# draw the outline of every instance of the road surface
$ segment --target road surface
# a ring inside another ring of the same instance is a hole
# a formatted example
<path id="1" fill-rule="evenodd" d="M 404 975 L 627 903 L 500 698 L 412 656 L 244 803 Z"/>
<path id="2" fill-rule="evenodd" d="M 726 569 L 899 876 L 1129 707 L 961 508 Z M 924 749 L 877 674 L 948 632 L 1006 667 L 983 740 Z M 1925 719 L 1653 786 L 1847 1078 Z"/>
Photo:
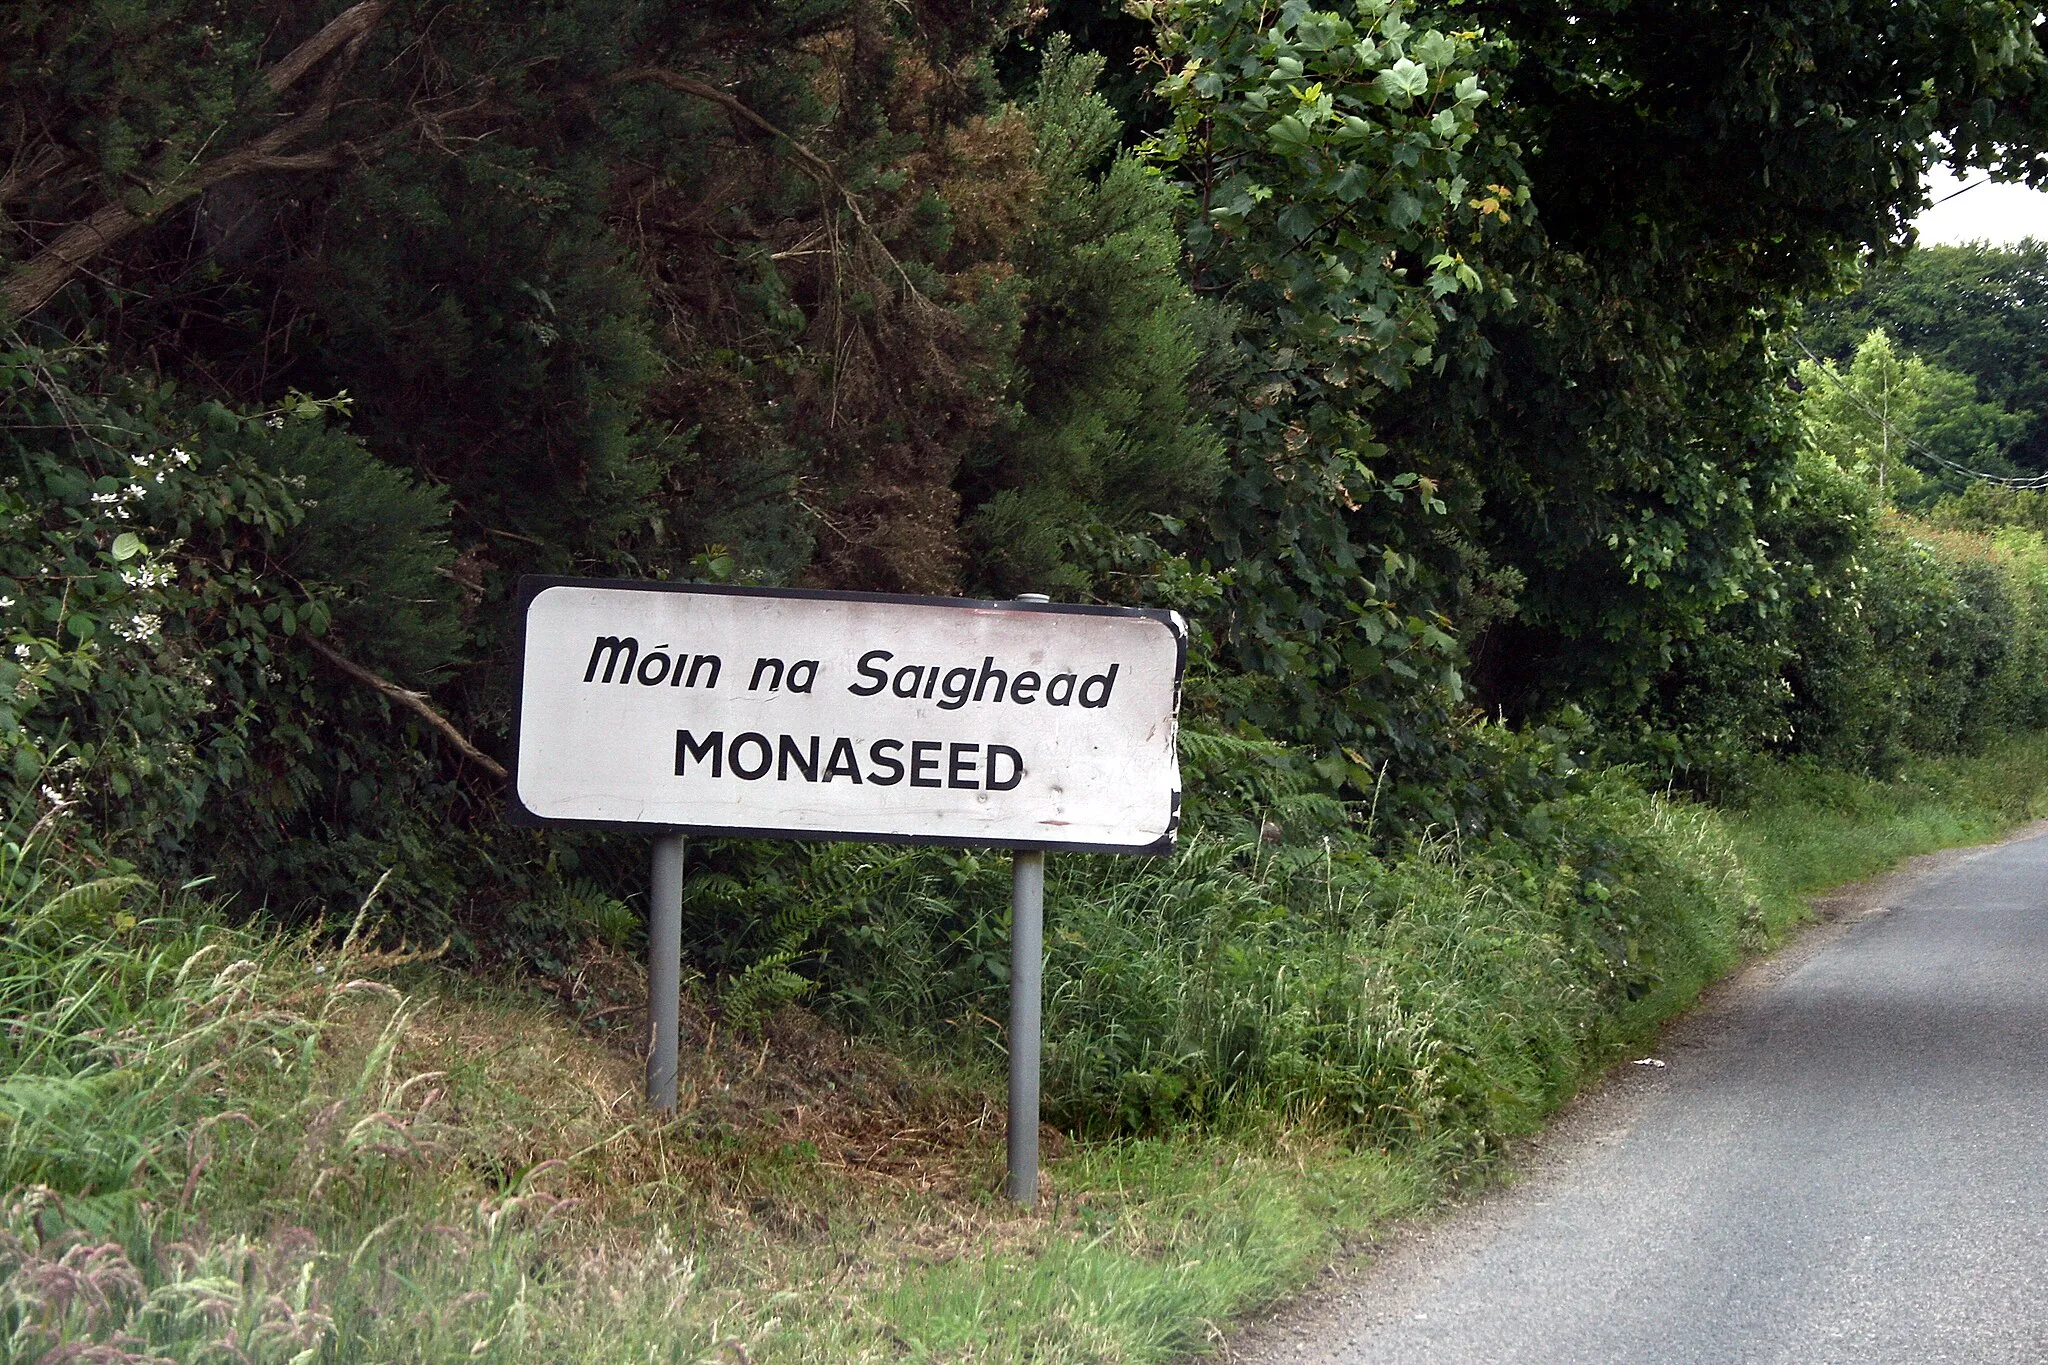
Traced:
<path id="1" fill-rule="evenodd" d="M 1542 1144 L 1530 1177 L 1395 1247 L 1381 1262 L 1234 1343 L 1234 1360 L 1355 1365 L 1508 1362 L 1856 1362 L 2048 1362 L 2048 834 L 1954 856 L 1870 890 L 1836 925 L 1754 972 L 1660 1045 L 1662 1067 L 1629 1065 Z"/>

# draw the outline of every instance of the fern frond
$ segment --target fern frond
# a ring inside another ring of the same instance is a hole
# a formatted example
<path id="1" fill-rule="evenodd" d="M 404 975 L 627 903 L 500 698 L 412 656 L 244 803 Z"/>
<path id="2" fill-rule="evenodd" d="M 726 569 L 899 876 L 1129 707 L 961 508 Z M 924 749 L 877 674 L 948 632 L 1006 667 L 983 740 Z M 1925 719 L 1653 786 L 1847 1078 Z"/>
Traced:
<path id="1" fill-rule="evenodd" d="M 72 886 L 54 896 L 31 916 L 31 922 L 69 928 L 83 921 L 106 916 L 119 906 L 129 892 L 151 884 L 145 879 L 131 874 L 102 878 Z"/>

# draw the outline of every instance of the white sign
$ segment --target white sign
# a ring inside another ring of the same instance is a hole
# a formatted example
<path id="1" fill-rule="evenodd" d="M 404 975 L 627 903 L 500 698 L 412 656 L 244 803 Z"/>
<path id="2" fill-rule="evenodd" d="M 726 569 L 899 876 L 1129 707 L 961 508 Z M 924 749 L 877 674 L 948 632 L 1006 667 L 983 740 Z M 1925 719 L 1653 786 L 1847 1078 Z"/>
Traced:
<path id="1" fill-rule="evenodd" d="M 525 579 L 515 790 L 520 815 L 547 823 L 650 824 L 697 831 L 1125 852 L 1168 852 L 1173 846 L 1180 798 L 1175 725 L 1187 630 L 1176 613 L 1133 609 L 561 579 Z"/>

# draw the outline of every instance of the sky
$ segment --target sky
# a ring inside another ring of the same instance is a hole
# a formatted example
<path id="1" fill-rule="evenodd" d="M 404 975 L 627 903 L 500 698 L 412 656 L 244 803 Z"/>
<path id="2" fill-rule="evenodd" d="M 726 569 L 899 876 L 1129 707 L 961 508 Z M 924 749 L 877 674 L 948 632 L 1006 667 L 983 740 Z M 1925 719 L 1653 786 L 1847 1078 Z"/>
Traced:
<path id="1" fill-rule="evenodd" d="M 2023 185 L 1990 183 L 1981 172 L 1973 172 L 1966 182 L 1958 182 L 1946 168 L 1936 167 L 1929 172 L 1928 187 L 1935 204 L 1916 220 L 1920 246 L 1945 245 L 1987 240 L 1995 245 L 2009 245 L 2029 236 L 2048 241 L 2048 192 L 2030 190 Z"/>

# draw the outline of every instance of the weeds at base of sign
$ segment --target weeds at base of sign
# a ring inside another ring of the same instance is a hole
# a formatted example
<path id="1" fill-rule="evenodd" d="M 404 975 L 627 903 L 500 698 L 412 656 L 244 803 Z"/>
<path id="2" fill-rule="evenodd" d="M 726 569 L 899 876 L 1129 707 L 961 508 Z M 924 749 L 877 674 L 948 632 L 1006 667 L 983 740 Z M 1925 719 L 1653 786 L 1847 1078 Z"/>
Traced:
<path id="1" fill-rule="evenodd" d="M 825 1230 L 835 1209 L 926 1200 L 975 1205 L 993 1198 L 1002 1174 L 1002 1114 L 986 1081 L 915 1071 L 892 1054 L 851 1040 L 799 1008 L 783 1008 L 758 1034 L 724 1028 L 701 998 L 686 999 L 679 1114 L 666 1121 L 644 1113 L 637 1093 L 644 1023 L 633 1014 L 608 1014 L 571 1029 L 545 1008 L 523 1010 L 496 999 L 422 1001 L 392 1036 L 390 1002 L 366 998 L 334 1013 L 324 1037 L 323 1071 L 344 1079 L 387 1048 L 386 1063 L 399 1082 L 420 1076 L 491 1077 L 489 1090 L 456 1084 L 434 1134 L 448 1160 L 519 1183 L 542 1162 L 552 1167 L 534 1186 L 575 1202 L 593 1223 L 631 1225 L 650 1212 L 649 1193 L 665 1189 L 675 1201 L 665 1212 L 715 1225 L 761 1225 L 790 1236 Z M 1048 1133 L 1049 1150 L 1064 1150 L 1065 1140 Z"/>

